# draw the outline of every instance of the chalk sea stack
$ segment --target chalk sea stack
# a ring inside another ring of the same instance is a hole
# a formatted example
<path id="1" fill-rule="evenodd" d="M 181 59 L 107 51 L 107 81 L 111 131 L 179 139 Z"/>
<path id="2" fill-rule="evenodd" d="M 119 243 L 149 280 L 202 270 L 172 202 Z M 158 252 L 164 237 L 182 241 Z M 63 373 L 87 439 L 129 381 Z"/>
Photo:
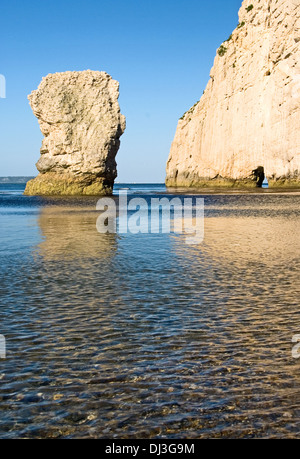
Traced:
<path id="1" fill-rule="evenodd" d="M 166 184 L 171 187 L 232 186 L 253 186 L 253 171 L 263 170 L 269 181 L 270 186 L 300 187 L 300 7 L 299 0 L 245 0 L 239 12 L 239 25 L 218 50 L 210 76 L 210 80 L 202 97 L 179 121 L 168 162 Z"/>
<path id="2" fill-rule="evenodd" d="M 111 78 L 107 73 L 87 70 L 80 72 L 69 72 L 50 74 L 43 79 L 37 90 L 32 92 L 28 97 L 33 113 L 37 117 L 41 131 L 44 136 L 40 152 L 41 156 L 36 165 L 40 173 L 36 178 L 28 182 L 25 191 L 25 195 L 96 195 L 111 194 L 117 173 L 115 158 L 120 145 L 120 138 L 125 130 L 125 117 L 121 115 L 118 101 L 119 93 L 119 83 Z"/>

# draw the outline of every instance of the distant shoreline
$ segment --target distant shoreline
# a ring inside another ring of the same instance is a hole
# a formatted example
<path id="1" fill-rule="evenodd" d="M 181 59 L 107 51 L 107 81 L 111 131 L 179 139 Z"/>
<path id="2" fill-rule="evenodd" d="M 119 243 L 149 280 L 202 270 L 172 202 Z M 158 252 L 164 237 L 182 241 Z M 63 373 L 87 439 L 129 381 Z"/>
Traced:
<path id="1" fill-rule="evenodd" d="M 33 176 L 9 176 L 5 177 L 0 177 L 0 184 L 24 184 L 28 183 L 26 182 L 34 178 Z"/>

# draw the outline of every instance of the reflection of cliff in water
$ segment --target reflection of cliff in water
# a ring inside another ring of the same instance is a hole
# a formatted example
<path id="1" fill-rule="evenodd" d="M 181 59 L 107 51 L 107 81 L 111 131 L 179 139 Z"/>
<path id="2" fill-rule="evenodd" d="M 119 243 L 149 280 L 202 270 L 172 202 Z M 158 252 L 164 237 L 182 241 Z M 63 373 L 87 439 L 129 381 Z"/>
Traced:
<path id="1" fill-rule="evenodd" d="M 277 202 L 275 195 L 271 200 L 263 201 L 257 196 L 244 196 L 242 205 L 229 201 L 230 197 L 220 205 L 206 205 L 205 212 L 205 232 L 203 244 L 182 246 L 180 238 L 172 238 L 179 243 L 174 245 L 176 252 L 184 249 L 185 257 L 195 262 L 195 259 L 206 257 L 220 267 L 225 264 L 229 268 L 252 269 L 263 277 L 265 269 L 289 269 L 294 263 L 298 262 L 300 246 L 299 223 L 299 212 L 295 211 L 298 201 L 295 196 L 295 204 L 292 195 L 282 202 Z M 244 271 L 240 271 L 241 277 Z"/>
<path id="2" fill-rule="evenodd" d="M 273 196 L 264 200 L 254 196 L 242 196 L 234 200 L 229 197 L 219 196 L 210 204 L 208 200 L 205 211 L 205 236 L 202 244 L 190 245 L 184 244 L 182 236 L 172 235 L 173 252 L 177 257 L 177 268 L 181 275 L 176 286 L 177 291 L 190 295 L 190 304 L 194 304 L 195 316 L 201 317 L 201 330 L 208 354 L 212 360 L 211 368 L 220 364 L 225 355 L 229 362 L 235 362 L 237 371 L 242 367 L 251 369 L 251 383 L 237 384 L 243 388 L 243 393 L 254 391 L 262 393 L 267 390 L 260 377 L 263 372 L 274 371 L 274 361 L 280 364 L 281 371 L 285 364 L 288 373 L 290 365 L 290 349 L 287 345 L 294 333 L 293 320 L 298 315 L 300 290 L 299 275 L 299 256 L 300 246 L 299 223 L 299 200 L 297 196 Z M 284 350 L 279 356 L 278 349 Z M 296 396 L 291 399 L 296 403 Z"/>
<path id="3" fill-rule="evenodd" d="M 99 234 L 96 227 L 96 223 L 99 213 L 90 207 L 54 206 L 50 206 L 42 209 L 39 219 L 39 225 L 42 233 L 43 241 L 39 246 L 39 251 L 42 256 L 48 259 L 97 259 L 102 259 L 114 256 L 117 247 L 116 234 Z"/>

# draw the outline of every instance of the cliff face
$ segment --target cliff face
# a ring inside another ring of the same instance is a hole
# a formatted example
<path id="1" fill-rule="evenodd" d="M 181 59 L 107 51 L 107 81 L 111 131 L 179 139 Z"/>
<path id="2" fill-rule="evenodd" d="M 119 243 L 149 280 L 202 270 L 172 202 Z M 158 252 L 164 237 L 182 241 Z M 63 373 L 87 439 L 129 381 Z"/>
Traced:
<path id="1" fill-rule="evenodd" d="M 114 181 L 117 175 L 115 157 L 120 145 L 120 137 L 125 129 L 125 117 L 120 114 L 120 108 L 118 103 L 119 91 L 119 83 L 104 72 L 88 71 L 79 72 L 70 72 L 51 74 L 44 78 L 37 90 L 32 92 L 28 98 L 32 109 L 39 122 L 41 131 L 44 136 L 41 151 L 41 156 L 36 166 L 40 173 L 38 177 L 28 182 L 25 192 L 28 195 L 43 195 L 108 194 L 112 192 Z"/>
<path id="2" fill-rule="evenodd" d="M 244 0 L 239 13 L 239 25 L 228 39 L 218 50 L 207 87 L 200 101 L 183 116 L 179 122 L 167 165 L 167 174 L 166 185 L 171 186 L 185 186 L 251 184 L 251 172 L 262 165 L 271 185 L 300 185 L 300 52 L 300 0 Z"/>

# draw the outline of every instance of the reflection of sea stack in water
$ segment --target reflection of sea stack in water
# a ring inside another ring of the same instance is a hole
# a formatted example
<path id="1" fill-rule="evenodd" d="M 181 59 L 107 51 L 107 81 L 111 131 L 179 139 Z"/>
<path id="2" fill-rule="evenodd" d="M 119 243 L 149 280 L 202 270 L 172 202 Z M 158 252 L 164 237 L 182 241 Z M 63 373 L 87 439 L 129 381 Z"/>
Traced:
<path id="1" fill-rule="evenodd" d="M 247 185 L 254 186 L 252 171 L 261 166 L 265 169 L 270 186 L 300 186 L 300 7 L 299 0 L 244 0 L 239 13 L 239 24 L 227 41 L 220 46 L 211 73 L 211 78 L 201 100 L 185 113 L 179 122 L 168 160 L 166 185 L 171 186 L 222 186 Z"/>
<path id="2" fill-rule="evenodd" d="M 87 260 L 91 260 L 91 263 L 95 263 L 95 259 L 99 261 L 109 259 L 114 256 L 117 248 L 115 234 L 99 234 L 96 229 L 96 225 L 97 215 L 94 211 L 94 203 L 92 200 L 85 208 L 82 204 L 70 203 L 65 202 L 61 205 L 45 206 L 40 213 L 38 221 L 43 239 L 39 246 L 39 254 L 48 260 L 79 260 L 85 263 L 85 271 L 88 270 Z"/>
<path id="3" fill-rule="evenodd" d="M 38 89 L 32 92 L 29 98 L 30 104 L 35 115 L 38 119 L 42 133 L 44 137 L 41 150 L 41 156 L 37 164 L 37 168 L 40 173 L 38 177 L 28 182 L 25 192 L 28 195 L 87 195 L 110 194 L 113 188 L 114 182 L 117 175 L 115 158 L 120 145 L 120 138 L 125 129 L 125 117 L 121 115 L 118 101 L 119 93 L 119 83 L 111 78 L 107 73 L 89 70 L 81 72 L 70 72 L 51 74 L 43 79 Z"/>

